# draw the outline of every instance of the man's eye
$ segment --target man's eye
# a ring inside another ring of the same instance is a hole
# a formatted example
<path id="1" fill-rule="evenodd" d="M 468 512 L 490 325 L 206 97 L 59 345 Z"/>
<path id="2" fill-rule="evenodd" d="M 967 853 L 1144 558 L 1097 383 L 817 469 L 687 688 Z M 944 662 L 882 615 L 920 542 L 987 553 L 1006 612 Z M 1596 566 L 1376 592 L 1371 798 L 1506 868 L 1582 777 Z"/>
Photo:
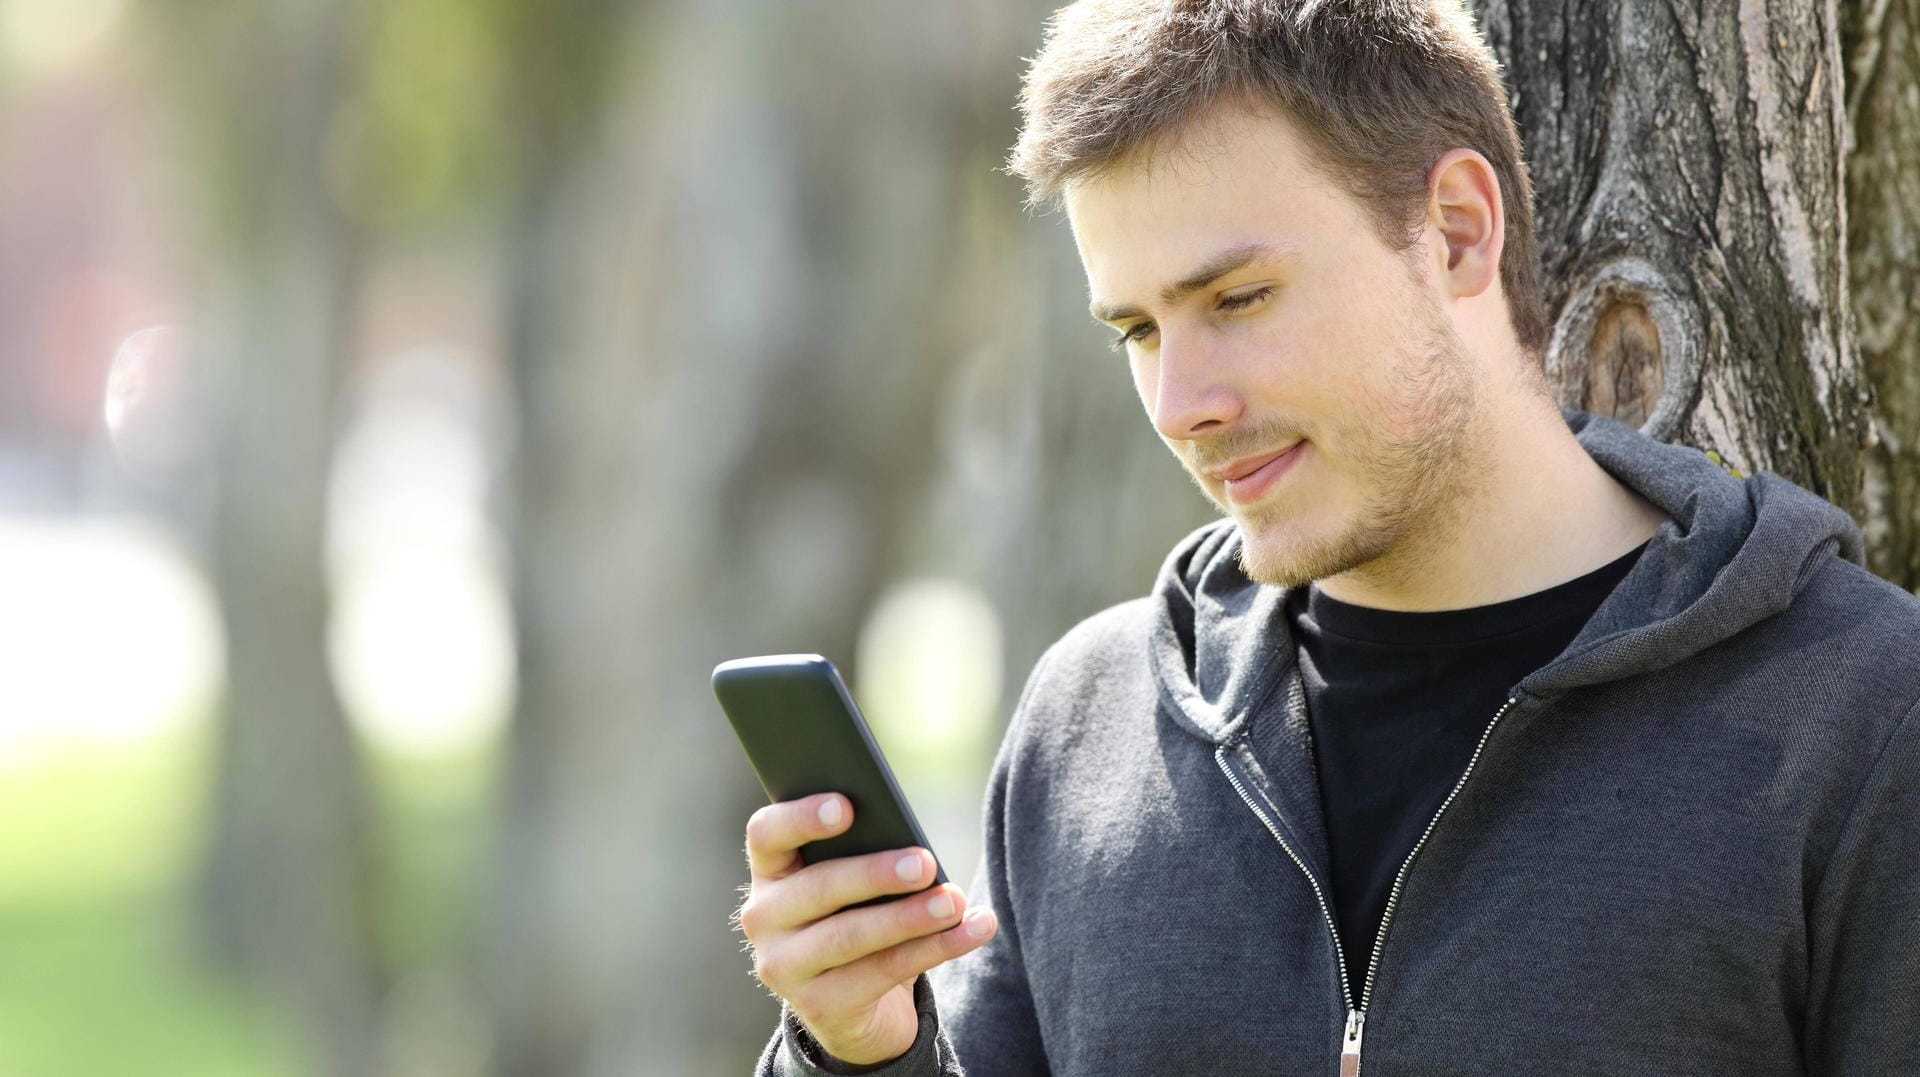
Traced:
<path id="1" fill-rule="evenodd" d="M 1122 351 L 1128 342 L 1138 342 L 1144 340 L 1146 335 L 1153 330 L 1153 322 L 1143 322 L 1112 338 L 1109 345 L 1112 351 Z"/>
<path id="2" fill-rule="evenodd" d="M 1267 286 L 1240 295 L 1223 297 L 1219 302 L 1220 309 L 1230 311 L 1244 310 L 1264 301 L 1272 295 L 1275 287 Z M 1113 351 L 1122 351 L 1129 342 L 1142 342 L 1154 327 L 1152 322 L 1143 322 L 1112 338 L 1109 345 Z"/>
<path id="3" fill-rule="evenodd" d="M 1272 286 L 1266 286 L 1238 296 L 1232 296 L 1221 298 L 1220 305 L 1222 309 L 1231 310 L 1242 310 L 1268 298 L 1274 290 Z"/>

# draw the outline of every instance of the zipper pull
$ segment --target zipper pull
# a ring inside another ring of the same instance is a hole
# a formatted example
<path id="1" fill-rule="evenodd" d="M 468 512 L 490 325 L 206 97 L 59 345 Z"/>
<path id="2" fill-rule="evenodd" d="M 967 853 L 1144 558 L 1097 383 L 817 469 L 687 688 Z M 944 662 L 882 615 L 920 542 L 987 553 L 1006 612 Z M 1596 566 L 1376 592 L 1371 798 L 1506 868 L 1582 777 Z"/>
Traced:
<path id="1" fill-rule="evenodd" d="M 1364 1012 L 1356 1009 L 1349 1009 L 1342 1046 L 1340 1065 L 1340 1077 L 1358 1077 L 1359 1072 L 1362 1035 L 1365 1017 Z"/>

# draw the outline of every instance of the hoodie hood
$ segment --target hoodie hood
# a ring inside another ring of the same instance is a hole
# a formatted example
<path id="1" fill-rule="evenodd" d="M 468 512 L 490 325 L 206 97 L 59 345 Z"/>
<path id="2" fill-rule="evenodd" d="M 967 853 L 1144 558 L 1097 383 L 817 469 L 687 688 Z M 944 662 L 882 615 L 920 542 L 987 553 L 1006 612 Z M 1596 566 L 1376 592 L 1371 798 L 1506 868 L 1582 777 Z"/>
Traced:
<path id="1" fill-rule="evenodd" d="M 1607 472 L 1669 514 L 1635 564 L 1560 655 L 1512 688 L 1540 698 L 1667 667 L 1787 608 L 1797 591 L 1826 558 L 1840 557 L 1864 566 L 1864 544 L 1857 524 L 1840 508 L 1770 471 L 1738 478 L 1697 448 L 1660 442 L 1605 415 L 1561 409 L 1578 442 Z M 1192 734 L 1219 744 L 1232 739 L 1294 667 L 1295 651 L 1284 607 L 1289 589 L 1254 583 L 1238 565 L 1242 537 L 1236 519 L 1222 518 L 1193 531 L 1172 550 L 1158 574 L 1151 600 L 1150 651 L 1155 677 L 1178 722 Z"/>

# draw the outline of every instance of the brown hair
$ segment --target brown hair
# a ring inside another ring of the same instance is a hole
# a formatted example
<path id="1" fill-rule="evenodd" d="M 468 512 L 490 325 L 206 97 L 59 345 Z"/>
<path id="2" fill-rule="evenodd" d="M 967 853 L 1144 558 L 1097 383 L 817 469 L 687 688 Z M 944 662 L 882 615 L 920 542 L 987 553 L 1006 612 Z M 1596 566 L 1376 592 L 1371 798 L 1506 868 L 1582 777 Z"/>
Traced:
<path id="1" fill-rule="evenodd" d="M 1544 355 L 1549 329 L 1541 286 L 1530 180 L 1495 58 L 1458 0 L 1079 0 L 1049 17 L 1042 47 L 1025 74 L 1019 104 L 1024 123 L 1006 169 L 1027 181 L 1029 207 L 1054 201 L 1074 179 L 1095 176 L 1171 137 L 1218 101 L 1234 98 L 1270 104 L 1293 120 L 1321 177 L 1349 192 L 1370 216 L 1384 245 L 1403 255 L 1415 244 L 1425 221 L 1428 169 L 1455 146 L 1475 149 L 1489 161 L 1500 183 L 1505 217 L 1501 280 L 1517 342 L 1537 363 Z"/>

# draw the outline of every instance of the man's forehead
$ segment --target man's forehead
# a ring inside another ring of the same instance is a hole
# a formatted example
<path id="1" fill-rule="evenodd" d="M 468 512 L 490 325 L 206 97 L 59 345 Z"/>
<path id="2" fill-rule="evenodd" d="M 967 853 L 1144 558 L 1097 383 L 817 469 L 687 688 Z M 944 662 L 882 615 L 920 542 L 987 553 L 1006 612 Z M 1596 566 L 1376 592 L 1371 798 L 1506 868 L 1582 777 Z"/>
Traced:
<path id="1" fill-rule="evenodd" d="M 1282 260 L 1300 254 L 1320 232 L 1345 225 L 1304 175 L 1266 167 L 1265 155 L 1256 153 L 1231 165 L 1221 159 L 1187 162 L 1183 169 L 1166 168 L 1151 176 L 1137 170 L 1111 171 L 1084 179 L 1063 191 L 1063 207 L 1084 267 L 1094 308 L 1151 302 L 1153 298 L 1190 293 L 1192 282 L 1216 275 L 1202 272 L 1210 267 Z"/>

